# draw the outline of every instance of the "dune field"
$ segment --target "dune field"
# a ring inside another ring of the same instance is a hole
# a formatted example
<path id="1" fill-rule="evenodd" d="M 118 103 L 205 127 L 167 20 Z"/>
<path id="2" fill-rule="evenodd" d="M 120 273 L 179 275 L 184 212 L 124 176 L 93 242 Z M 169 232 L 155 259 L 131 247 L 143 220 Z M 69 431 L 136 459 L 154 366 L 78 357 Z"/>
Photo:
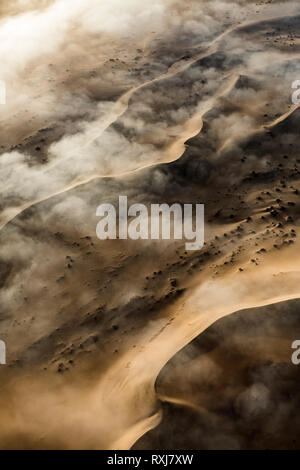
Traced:
<path id="1" fill-rule="evenodd" d="M 0 365 L 0 449 L 300 449 L 299 367 L 291 362 L 292 342 L 300 339 L 300 257 L 299 253 L 300 199 L 300 97 L 294 81 L 300 80 L 300 2 L 284 0 L 143 0 L 0 0 L 0 79 L 6 89 L 5 104 L 0 104 L 0 338 L 6 344 L 6 364 Z M 105 203 L 118 207 L 119 196 L 127 196 L 129 204 L 180 204 L 204 204 L 205 244 L 200 250 L 186 250 L 186 239 L 98 239 L 96 207 Z"/>

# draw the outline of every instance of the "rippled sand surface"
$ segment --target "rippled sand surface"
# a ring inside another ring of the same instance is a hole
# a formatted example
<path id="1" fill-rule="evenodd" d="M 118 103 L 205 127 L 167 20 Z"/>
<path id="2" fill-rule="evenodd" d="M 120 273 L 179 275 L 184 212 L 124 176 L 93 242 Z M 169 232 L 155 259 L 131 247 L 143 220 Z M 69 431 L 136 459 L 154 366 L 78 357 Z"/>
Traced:
<path id="1" fill-rule="evenodd" d="M 0 105 L 0 338 L 7 344 L 7 366 L 0 365 L 0 448 L 5 449 L 299 448 L 299 405 L 296 395 L 298 368 L 290 363 L 291 344 L 299 335 L 300 261 L 299 257 L 300 107 L 292 102 L 292 83 L 300 78 L 300 8 L 297 1 L 202 1 L 151 0 L 77 0 L 13 1 L 0 5 L 0 79 L 6 83 L 6 105 Z M 199 251 L 185 251 L 185 240 L 99 240 L 96 236 L 96 207 L 103 202 L 116 204 L 120 195 L 127 195 L 129 203 L 203 203 L 205 207 L 205 246 Z"/>

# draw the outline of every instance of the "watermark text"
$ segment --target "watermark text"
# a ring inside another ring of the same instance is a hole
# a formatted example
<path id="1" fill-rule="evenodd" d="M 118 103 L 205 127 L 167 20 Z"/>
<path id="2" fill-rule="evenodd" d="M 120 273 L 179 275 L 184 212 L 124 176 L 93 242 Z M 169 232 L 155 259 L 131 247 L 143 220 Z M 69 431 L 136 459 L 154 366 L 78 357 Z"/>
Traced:
<path id="1" fill-rule="evenodd" d="M 186 250 L 200 250 L 204 244 L 204 204 L 195 204 L 195 212 L 192 204 L 182 204 L 175 203 L 171 205 L 165 204 L 151 204 L 150 213 L 144 204 L 133 204 L 128 207 L 127 196 L 119 196 L 119 206 L 117 211 L 114 205 L 108 203 L 99 205 L 96 211 L 96 215 L 102 218 L 97 225 L 96 232 L 97 236 L 100 240 L 113 239 L 129 239 L 136 240 L 140 239 L 145 240 L 149 239 L 154 240 L 162 239 L 167 240 L 171 239 L 178 240 L 186 239 L 190 241 L 185 243 Z"/>

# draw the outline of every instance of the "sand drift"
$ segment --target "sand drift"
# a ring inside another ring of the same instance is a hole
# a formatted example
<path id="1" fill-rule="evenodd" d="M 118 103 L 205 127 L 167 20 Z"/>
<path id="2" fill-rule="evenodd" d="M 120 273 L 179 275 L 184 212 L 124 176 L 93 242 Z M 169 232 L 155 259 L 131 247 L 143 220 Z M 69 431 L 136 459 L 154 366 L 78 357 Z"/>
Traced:
<path id="1" fill-rule="evenodd" d="M 0 448 L 5 449 L 299 448 L 299 399 L 293 398 L 298 369 L 290 365 L 291 345 L 299 332 L 298 300 L 300 296 L 299 221 L 300 168 L 299 105 L 292 101 L 293 83 L 300 78 L 300 10 L 297 2 L 195 1 L 158 0 L 153 1 L 87 0 L 66 0 L 13 2 L 0 8 L 0 52 L 2 59 L 0 80 L 6 85 L 5 104 L 1 104 L 0 155 L 0 339 L 6 347 L 6 364 L 0 364 Z M 188 249 L 184 237 L 124 237 L 119 229 L 119 197 L 126 197 L 127 209 L 135 204 L 147 208 L 160 204 L 182 208 L 204 204 L 204 232 L 199 235 L 198 249 Z M 106 238 L 98 226 L 104 203 L 116 208 L 114 236 Z M 273 378 L 278 373 L 282 379 L 280 389 Z M 185 426 L 194 433 L 177 431 Z"/>

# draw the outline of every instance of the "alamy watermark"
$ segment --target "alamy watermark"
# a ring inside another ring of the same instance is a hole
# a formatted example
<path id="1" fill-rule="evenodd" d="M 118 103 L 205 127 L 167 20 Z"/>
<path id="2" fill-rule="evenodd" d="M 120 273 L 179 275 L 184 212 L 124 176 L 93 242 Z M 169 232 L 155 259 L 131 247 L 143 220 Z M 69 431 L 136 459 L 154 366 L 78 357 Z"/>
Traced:
<path id="1" fill-rule="evenodd" d="M 0 80 L 0 104 L 6 105 L 6 83 L 2 80 Z M 4 341 L 0 340 L 0 365 L 5 365 L 6 363 L 6 345 Z"/>
<path id="2" fill-rule="evenodd" d="M 4 341 L 0 340 L 0 365 L 5 365 L 6 363 L 6 345 Z"/>
<path id="3" fill-rule="evenodd" d="M 300 340 L 296 340 L 292 343 L 291 348 L 294 349 L 295 349 L 291 357 L 291 360 L 294 365 L 299 365 L 300 363 Z"/>
<path id="4" fill-rule="evenodd" d="M 292 103 L 296 105 L 300 104 L 300 80 L 295 80 L 292 84 L 292 89 L 296 89 L 295 90 L 292 94 Z"/>
<path id="5" fill-rule="evenodd" d="M 128 207 L 127 196 L 119 196 L 119 206 L 117 211 L 114 205 L 107 203 L 99 205 L 96 211 L 96 215 L 102 217 L 97 225 L 96 232 L 98 238 L 102 240 L 111 239 L 120 239 L 145 240 L 149 239 L 154 240 L 162 239 L 189 240 L 185 245 L 186 250 L 200 250 L 204 244 L 204 204 L 195 204 L 195 214 L 193 214 L 193 205 L 176 203 L 169 205 L 165 203 L 161 204 L 151 204 L 150 214 L 145 204 L 136 203 Z"/>
<path id="6" fill-rule="evenodd" d="M 0 80 L 0 104 L 1 104 L 5 105 L 6 103 L 6 83 L 2 80 Z"/>

